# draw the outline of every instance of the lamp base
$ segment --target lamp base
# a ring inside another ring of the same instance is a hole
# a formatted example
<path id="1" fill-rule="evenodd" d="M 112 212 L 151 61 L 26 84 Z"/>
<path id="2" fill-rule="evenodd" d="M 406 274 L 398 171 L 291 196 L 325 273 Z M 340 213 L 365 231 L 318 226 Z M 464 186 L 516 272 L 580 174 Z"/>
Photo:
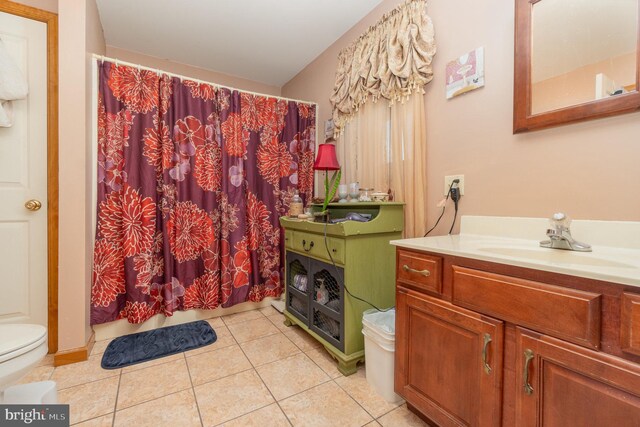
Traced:
<path id="1" fill-rule="evenodd" d="M 326 223 L 330 222 L 330 213 L 327 209 L 327 211 L 321 212 L 317 212 L 313 213 L 314 219 L 315 222 Z"/>

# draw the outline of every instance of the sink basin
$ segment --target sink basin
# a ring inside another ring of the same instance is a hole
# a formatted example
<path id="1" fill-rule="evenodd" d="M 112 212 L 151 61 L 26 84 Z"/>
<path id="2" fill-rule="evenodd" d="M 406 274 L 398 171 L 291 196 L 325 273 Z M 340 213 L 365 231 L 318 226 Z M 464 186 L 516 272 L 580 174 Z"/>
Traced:
<path id="1" fill-rule="evenodd" d="M 498 247 L 480 247 L 477 251 L 518 258 L 533 259 L 553 264 L 568 264 L 595 267 L 621 268 L 636 269 L 636 266 L 598 257 L 592 253 L 581 253 L 570 251 L 551 249 L 532 249 L 520 248 Z"/>

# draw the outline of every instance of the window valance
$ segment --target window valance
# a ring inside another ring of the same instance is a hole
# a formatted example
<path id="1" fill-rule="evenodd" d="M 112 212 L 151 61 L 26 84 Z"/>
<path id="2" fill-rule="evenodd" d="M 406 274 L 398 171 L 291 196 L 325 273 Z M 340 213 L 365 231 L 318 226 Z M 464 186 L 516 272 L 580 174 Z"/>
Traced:
<path id="1" fill-rule="evenodd" d="M 426 13 L 426 0 L 412 0 L 401 5 L 385 15 L 377 24 L 371 27 L 354 42 L 339 53 L 335 85 L 330 99 L 333 107 L 333 118 L 337 132 L 341 132 L 349 118 L 358 111 L 359 107 L 369 100 L 376 101 L 381 97 L 393 102 L 405 99 L 416 90 L 422 92 L 425 84 L 431 81 L 433 75 L 431 64 L 436 50 L 432 21 Z"/>

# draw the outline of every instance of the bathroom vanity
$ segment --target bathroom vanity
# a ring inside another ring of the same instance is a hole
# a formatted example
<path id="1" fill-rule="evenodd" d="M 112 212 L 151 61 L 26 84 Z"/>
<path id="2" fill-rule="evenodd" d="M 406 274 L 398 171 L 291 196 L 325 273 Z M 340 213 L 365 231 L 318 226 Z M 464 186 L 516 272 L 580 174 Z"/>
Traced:
<path id="1" fill-rule="evenodd" d="M 548 426 L 552 425 L 599 426 L 640 426 L 640 249 L 631 246 L 640 242 L 640 225 L 632 222 L 624 234 L 627 247 L 605 246 L 607 237 L 620 234 L 603 232 L 597 227 L 624 228 L 625 224 L 585 222 L 579 225 L 582 240 L 593 239 L 593 253 L 580 253 L 541 248 L 533 236 L 544 234 L 545 220 L 463 217 L 461 235 L 392 241 L 396 247 L 396 338 L 395 391 L 404 397 L 413 411 L 439 426 Z"/>

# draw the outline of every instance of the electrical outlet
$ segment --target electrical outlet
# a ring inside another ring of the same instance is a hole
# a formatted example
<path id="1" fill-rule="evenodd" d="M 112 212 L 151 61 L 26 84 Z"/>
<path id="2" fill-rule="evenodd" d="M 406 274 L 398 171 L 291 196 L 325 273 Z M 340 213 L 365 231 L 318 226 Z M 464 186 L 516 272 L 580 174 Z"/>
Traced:
<path id="1" fill-rule="evenodd" d="M 446 196 L 453 180 L 458 179 L 459 179 L 459 183 L 457 185 L 460 191 L 460 195 L 464 195 L 464 175 L 452 175 L 448 176 L 445 176 L 444 183 L 444 195 Z"/>

